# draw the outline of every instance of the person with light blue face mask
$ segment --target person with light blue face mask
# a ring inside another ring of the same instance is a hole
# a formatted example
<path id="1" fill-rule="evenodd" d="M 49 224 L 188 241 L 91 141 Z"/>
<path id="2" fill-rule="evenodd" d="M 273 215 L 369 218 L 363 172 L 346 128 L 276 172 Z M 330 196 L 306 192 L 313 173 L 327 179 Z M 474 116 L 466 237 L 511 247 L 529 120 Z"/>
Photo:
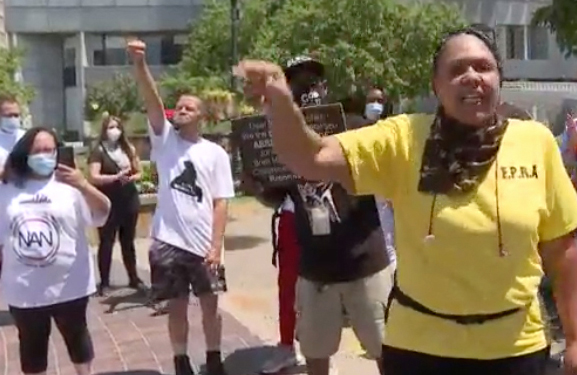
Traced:
<path id="1" fill-rule="evenodd" d="M 20 117 L 6 117 L 2 116 L 0 120 L 0 129 L 4 132 L 9 134 L 13 134 L 17 132 L 21 127 L 21 124 Z"/>
<path id="2" fill-rule="evenodd" d="M 0 176 L 9 153 L 17 142 L 22 136 L 24 132 L 21 127 L 21 111 L 18 102 L 12 98 L 4 98 L 0 97 Z"/>
<path id="3" fill-rule="evenodd" d="M 21 111 L 20 106 L 18 102 L 15 98 L 6 97 L 4 98 L 0 98 L 0 129 L 3 133 L 10 134 L 16 134 L 21 127 Z"/>
<path id="4" fill-rule="evenodd" d="M 78 169 L 58 163 L 58 141 L 55 133 L 48 129 L 36 127 L 27 131 L 14 146 L 7 159 L 3 182 L 0 186 L 0 254 L 4 263 L 0 285 L 3 293 L 2 300 L 8 305 L 11 316 L 18 331 L 20 364 L 22 374 L 43 374 L 47 371 L 52 319 L 62 335 L 77 375 L 90 375 L 94 351 L 87 323 L 87 313 L 89 298 L 96 290 L 93 260 L 88 244 L 87 235 L 88 228 L 100 227 L 106 222 L 110 209 L 110 202 L 107 197 L 89 183 Z"/>
<path id="5" fill-rule="evenodd" d="M 44 152 L 30 155 L 27 160 L 27 164 L 34 173 L 40 177 L 49 177 L 54 172 L 57 163 L 56 158 L 56 152 Z"/>
<path id="6" fill-rule="evenodd" d="M 385 96 L 382 90 L 375 88 L 369 91 L 366 98 L 365 115 L 364 113 L 366 119 L 377 122 L 380 119 L 384 109 Z"/>

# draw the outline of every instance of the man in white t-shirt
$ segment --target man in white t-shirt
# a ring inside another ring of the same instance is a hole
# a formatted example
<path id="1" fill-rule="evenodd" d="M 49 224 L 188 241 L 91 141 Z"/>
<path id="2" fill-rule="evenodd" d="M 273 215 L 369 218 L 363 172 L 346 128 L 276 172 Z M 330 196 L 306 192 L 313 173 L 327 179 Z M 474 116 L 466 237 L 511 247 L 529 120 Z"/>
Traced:
<path id="1" fill-rule="evenodd" d="M 21 110 L 18 101 L 12 97 L 0 97 L 0 177 L 2 177 L 4 170 L 4 166 L 9 154 L 16 143 L 24 134 L 25 132 L 21 127 Z M 0 257 L 0 274 L 2 269 L 2 260 Z"/>
<path id="2" fill-rule="evenodd" d="M 177 102 L 172 125 L 165 117 L 164 105 L 145 61 L 146 44 L 135 39 L 127 44 L 128 51 L 134 62 L 136 79 L 145 102 L 150 126 L 151 160 L 156 163 L 159 181 L 157 206 L 153 221 L 152 233 L 153 243 L 150 250 L 151 286 L 152 297 L 155 301 L 168 300 L 168 328 L 173 349 L 176 375 L 190 375 L 194 374 L 187 352 L 188 323 L 187 316 L 188 302 L 190 290 L 199 298 L 207 350 L 206 370 L 208 375 L 225 375 L 220 352 L 221 331 L 222 327 L 219 313 L 217 292 L 225 292 L 226 284 L 221 257 L 227 214 L 227 200 L 235 195 L 229 156 L 222 147 L 201 137 L 199 132 L 205 109 L 202 100 L 192 95 L 182 95 Z"/>
<path id="3" fill-rule="evenodd" d="M 3 172 L 4 165 L 10 152 L 18 140 L 22 137 L 25 132 L 21 126 L 21 111 L 20 106 L 17 100 L 11 97 L 0 97 L 0 172 Z"/>

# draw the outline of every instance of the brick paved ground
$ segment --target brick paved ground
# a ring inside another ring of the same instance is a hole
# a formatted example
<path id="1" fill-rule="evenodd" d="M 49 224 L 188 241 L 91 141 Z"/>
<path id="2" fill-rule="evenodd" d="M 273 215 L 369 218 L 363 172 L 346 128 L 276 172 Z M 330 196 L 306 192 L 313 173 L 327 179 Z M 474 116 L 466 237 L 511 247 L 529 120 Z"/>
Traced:
<path id="1" fill-rule="evenodd" d="M 136 374 L 173 374 L 171 350 L 166 329 L 166 316 L 152 316 L 153 310 L 143 306 L 143 300 L 127 289 L 118 289 L 109 299 L 93 298 L 89 306 L 89 324 L 95 348 L 96 356 L 93 369 L 95 374 L 129 373 Z M 230 314 L 223 312 L 223 338 L 222 349 L 227 358 L 225 364 L 230 375 L 244 375 L 255 373 L 259 364 L 270 351 L 270 347 L 264 347 L 262 341 L 251 332 Z M 20 374 L 17 332 L 11 321 L 5 305 L 0 302 L 0 375 L 13 375 Z M 200 320 L 200 307 L 193 301 L 189 308 L 190 324 L 189 354 L 198 370 L 204 362 L 204 342 Z M 74 371 L 59 333 L 54 328 L 51 343 L 49 375 L 73 375 Z M 115 264 L 113 270 L 120 271 L 119 265 Z"/>

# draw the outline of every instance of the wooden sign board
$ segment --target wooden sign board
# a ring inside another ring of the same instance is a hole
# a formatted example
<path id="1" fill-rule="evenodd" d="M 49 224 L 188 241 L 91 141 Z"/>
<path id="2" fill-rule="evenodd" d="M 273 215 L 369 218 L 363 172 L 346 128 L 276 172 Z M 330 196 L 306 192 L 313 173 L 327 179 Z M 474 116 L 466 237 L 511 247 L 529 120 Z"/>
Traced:
<path id="1" fill-rule="evenodd" d="M 303 179 L 295 175 L 279 162 L 277 157 L 273 150 L 272 138 L 267 118 L 263 115 L 239 118 L 232 121 L 232 127 L 233 137 L 240 152 L 242 163 L 243 171 L 249 173 L 256 179 L 268 187 L 276 187 L 290 185 Z M 340 103 L 306 107 L 302 111 L 308 125 L 317 133 L 324 136 L 344 132 L 346 128 L 343 109 Z M 300 146 L 295 143 L 296 148 Z"/>

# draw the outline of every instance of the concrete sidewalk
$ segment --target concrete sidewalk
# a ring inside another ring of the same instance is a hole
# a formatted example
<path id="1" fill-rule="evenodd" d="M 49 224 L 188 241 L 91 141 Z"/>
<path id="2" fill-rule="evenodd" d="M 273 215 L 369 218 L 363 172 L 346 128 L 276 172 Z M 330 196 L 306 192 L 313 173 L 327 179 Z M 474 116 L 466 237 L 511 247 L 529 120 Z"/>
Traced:
<path id="1" fill-rule="evenodd" d="M 264 361 L 269 357 L 278 338 L 278 327 L 276 271 L 271 264 L 270 227 L 270 211 L 251 201 L 242 201 L 231 206 L 231 216 L 225 243 L 225 260 L 229 289 L 222 300 L 224 324 L 223 341 L 223 353 L 227 356 L 225 365 L 231 375 L 243 375 L 256 374 Z M 108 299 L 92 298 L 89 309 L 89 323 L 95 346 L 96 356 L 93 371 L 98 374 L 173 374 L 171 352 L 166 330 L 166 316 L 153 316 L 153 310 L 144 306 L 144 299 L 126 288 L 120 287 Z M 19 375 L 18 345 L 17 332 L 4 305 L 0 302 L 0 375 Z M 379 374 L 374 363 L 361 357 L 363 352 L 350 329 L 344 329 L 340 354 L 335 357 L 335 362 L 341 373 Z M 197 369 L 204 363 L 204 345 L 198 305 L 192 300 L 189 312 L 191 326 L 189 352 Z M 55 333 L 51 347 L 49 374 L 66 375 L 74 373 L 60 335 Z M 139 271 L 143 280 L 149 281 L 148 253 L 149 240 L 137 239 L 137 247 Z M 112 285 L 125 286 L 127 282 L 121 260 L 120 249 L 115 249 L 112 271 Z M 294 370 L 291 374 L 304 373 L 304 368 Z"/>

